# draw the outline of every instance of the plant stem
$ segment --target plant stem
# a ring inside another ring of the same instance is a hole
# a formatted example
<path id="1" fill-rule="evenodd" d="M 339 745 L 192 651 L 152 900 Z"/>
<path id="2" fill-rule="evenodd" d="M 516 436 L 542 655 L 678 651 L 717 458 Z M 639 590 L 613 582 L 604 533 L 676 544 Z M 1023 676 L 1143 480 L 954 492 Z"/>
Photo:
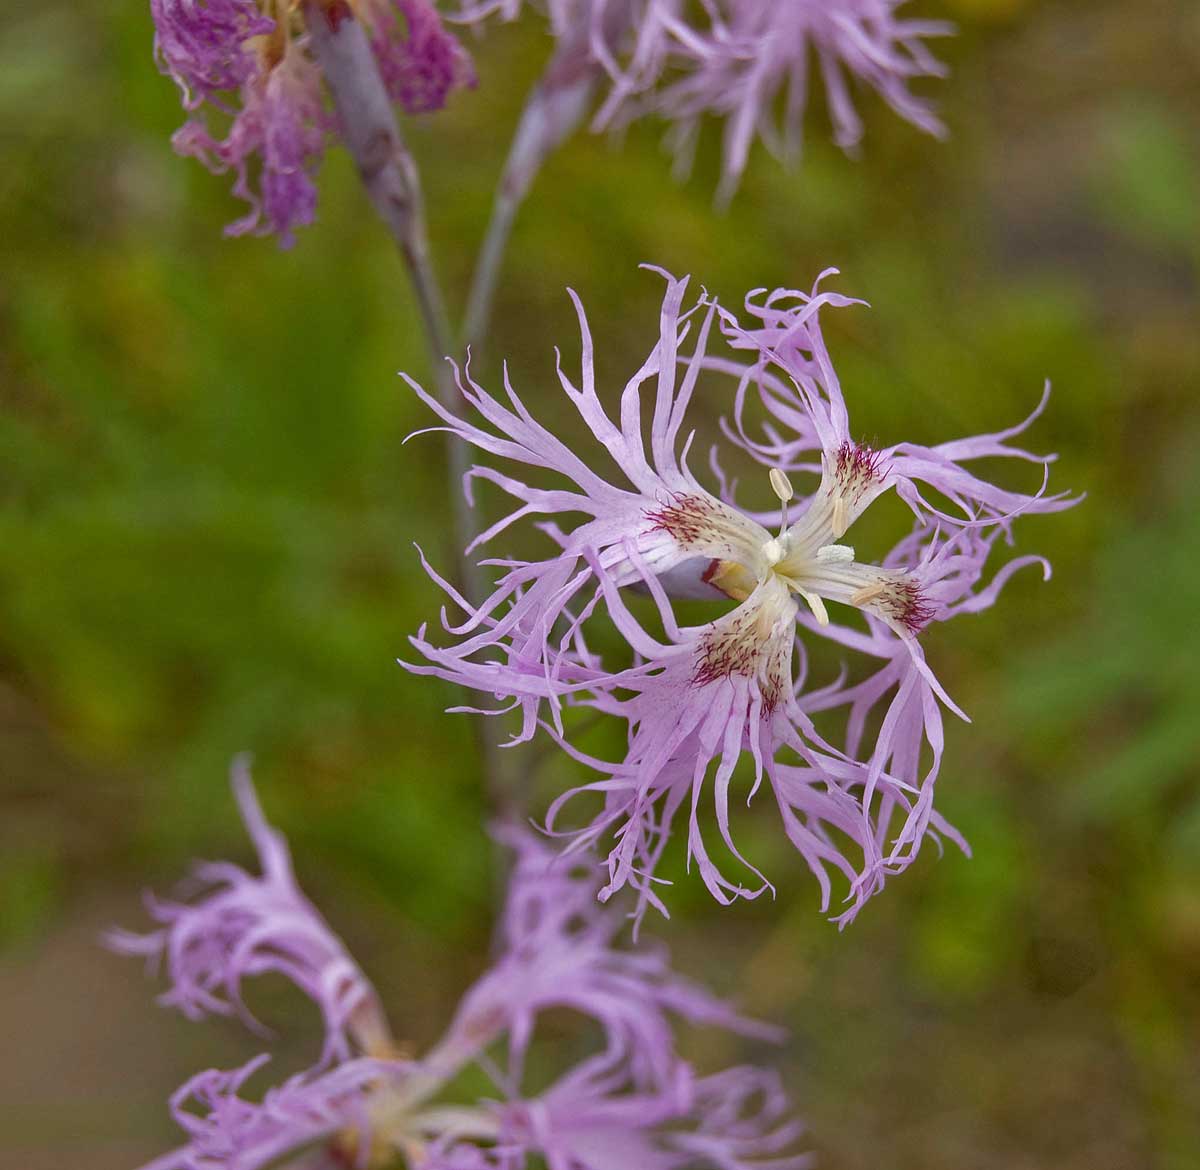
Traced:
<path id="1" fill-rule="evenodd" d="M 337 112 L 341 137 L 355 161 L 363 187 L 401 254 L 416 298 L 429 351 L 438 399 L 456 413 L 463 403 L 448 360 L 452 355 L 452 336 L 440 287 L 431 262 L 418 169 L 405 143 L 365 32 L 343 0 L 305 0 L 304 15 L 314 54 L 321 67 Z M 468 600 L 478 604 L 486 595 L 486 582 L 480 569 L 464 552 L 475 530 L 462 485 L 470 464 L 466 445 L 447 435 L 446 452 L 460 587 Z M 512 820 L 518 815 L 513 787 L 506 782 L 495 736 L 480 718 L 475 723 L 492 805 L 499 816 Z"/>
<path id="2" fill-rule="evenodd" d="M 494 200 L 491 217 L 472 277 L 462 336 L 463 348 L 480 347 L 487 335 L 502 264 L 517 213 L 547 157 L 580 126 L 591 104 L 601 71 L 589 55 L 585 28 L 580 35 L 561 44 L 525 103 Z"/>

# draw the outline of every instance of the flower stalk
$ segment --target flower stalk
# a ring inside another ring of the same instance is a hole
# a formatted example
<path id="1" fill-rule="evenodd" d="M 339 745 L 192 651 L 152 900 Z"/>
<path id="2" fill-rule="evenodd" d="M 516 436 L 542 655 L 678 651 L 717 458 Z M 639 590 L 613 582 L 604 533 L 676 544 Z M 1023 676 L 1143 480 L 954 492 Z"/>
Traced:
<path id="1" fill-rule="evenodd" d="M 490 221 L 476 263 L 469 292 L 462 334 L 462 349 L 480 349 L 489 329 L 497 285 L 515 219 L 546 159 L 582 125 L 595 96 L 603 71 L 589 51 L 586 27 L 558 45 L 545 71 L 530 94 L 523 109 L 494 198 Z"/>
<path id="2" fill-rule="evenodd" d="M 452 333 L 441 289 L 432 263 L 418 168 L 398 125 L 389 95 L 366 32 L 343 0 L 306 0 L 304 11 L 314 53 L 332 97 L 344 143 L 354 159 L 365 192 L 396 245 L 405 266 L 419 310 L 439 400 L 449 409 L 455 409 L 461 400 L 446 357 L 453 352 Z M 463 550 L 471 541 L 474 526 L 462 486 L 470 468 L 469 452 L 449 435 L 445 447 L 456 546 Z M 515 799 L 491 731 L 476 720 L 476 732 L 493 807 L 500 818 L 511 819 L 517 815 Z M 466 596 L 477 599 L 485 594 L 485 582 L 481 569 L 467 556 L 458 556 L 457 575 Z"/>

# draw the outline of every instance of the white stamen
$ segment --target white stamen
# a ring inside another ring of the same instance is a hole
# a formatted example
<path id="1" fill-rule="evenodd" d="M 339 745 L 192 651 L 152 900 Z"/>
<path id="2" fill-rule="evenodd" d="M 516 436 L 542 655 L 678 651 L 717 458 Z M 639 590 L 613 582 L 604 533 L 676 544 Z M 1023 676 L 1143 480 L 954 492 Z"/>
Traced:
<path id="1" fill-rule="evenodd" d="M 786 473 L 777 466 L 769 470 L 769 477 L 772 488 L 780 501 L 785 504 L 791 501 L 795 496 L 794 490 Z"/>
<path id="2" fill-rule="evenodd" d="M 831 518 L 831 528 L 835 539 L 840 539 L 849 527 L 848 505 L 845 497 L 840 490 L 835 489 L 832 501 Z"/>
<path id="3" fill-rule="evenodd" d="M 829 617 L 823 599 L 818 595 L 807 590 L 797 588 L 796 590 L 809 606 L 818 624 L 826 627 L 829 623 Z"/>
<path id="4" fill-rule="evenodd" d="M 823 563 L 839 563 L 852 562 L 855 558 L 855 551 L 853 547 L 839 544 L 830 544 L 818 548 L 816 555 L 816 561 Z"/>
<path id="5" fill-rule="evenodd" d="M 878 581 L 863 586 L 854 592 L 849 599 L 851 604 L 860 607 L 876 600 L 887 592 L 890 583 L 883 581 Z"/>
<path id="6" fill-rule="evenodd" d="M 783 538 L 788 526 L 787 517 L 787 505 L 794 497 L 794 490 L 787 475 L 780 467 L 770 468 L 769 477 L 772 488 L 781 504 L 779 536 L 779 540 Z M 769 561 L 772 566 L 777 563 L 779 558 Z"/>

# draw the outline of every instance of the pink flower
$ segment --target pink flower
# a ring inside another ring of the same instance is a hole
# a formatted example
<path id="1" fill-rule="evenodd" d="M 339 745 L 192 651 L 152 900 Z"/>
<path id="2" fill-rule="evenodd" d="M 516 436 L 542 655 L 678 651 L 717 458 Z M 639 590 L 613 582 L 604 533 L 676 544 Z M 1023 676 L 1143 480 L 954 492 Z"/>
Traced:
<path id="1" fill-rule="evenodd" d="M 914 95 L 909 88 L 914 79 L 945 76 L 946 68 L 925 48 L 924 39 L 949 34 L 953 28 L 944 22 L 897 18 L 900 0 L 714 0 L 709 27 L 677 35 L 669 57 L 677 69 L 650 99 L 653 110 L 673 123 L 670 135 L 682 164 L 688 166 L 701 120 L 710 114 L 724 120 L 723 165 L 719 199 L 728 200 L 741 180 L 754 138 L 759 137 L 775 153 L 790 161 L 798 155 L 808 100 L 810 61 L 819 72 L 838 145 L 849 152 L 856 148 L 864 130 L 852 100 L 849 81 L 877 91 L 898 115 L 926 132 L 941 138 L 946 131 L 930 102 Z M 621 102 L 631 97 L 635 111 L 647 82 L 634 71 L 615 91 L 599 118 L 628 118 L 618 110 Z"/>
<path id="2" fill-rule="evenodd" d="M 410 114 L 433 112 L 443 108 L 451 89 L 474 85 L 475 80 L 470 58 L 456 38 L 446 30 L 433 4 L 428 0 L 355 0 L 369 29 L 371 44 L 390 98 Z"/>
<path id="3" fill-rule="evenodd" d="M 584 342 L 578 384 L 558 365 L 560 385 L 604 455 L 570 446 L 539 423 L 504 375 L 507 403 L 489 394 L 464 370 L 459 387 L 479 421 L 456 417 L 409 380 L 450 431 L 501 461 L 559 474 L 562 486 L 536 486 L 489 465 L 474 468 L 465 487 L 491 481 L 519 503 L 516 509 L 476 538 L 468 553 L 525 518 L 536 517 L 555 550 L 541 560 L 491 560 L 502 571 L 491 596 L 472 606 L 439 579 L 466 617 L 441 622 L 451 639 L 438 645 L 423 626 L 412 643 L 426 662 L 410 667 L 495 696 L 523 712 L 517 742 L 532 737 L 540 724 L 602 777 L 564 794 L 549 809 L 547 828 L 557 833 L 566 806 L 590 791 L 604 805 L 577 834 L 573 849 L 609 837 L 607 896 L 629 883 L 661 910 L 653 872 L 676 816 L 687 805 L 689 857 L 718 901 L 760 894 L 770 883 L 738 853 L 729 825 L 736 766 L 747 755 L 753 775 L 737 785 L 751 798 L 767 778 L 780 806 L 786 831 L 820 881 L 823 909 L 829 901 L 829 867 L 851 880 L 851 915 L 887 873 L 906 867 L 929 831 L 953 834 L 930 803 L 943 747 L 939 702 L 957 710 L 927 665 L 917 636 L 927 623 L 991 604 L 1011 567 L 990 586 L 982 585 L 987 554 L 1018 513 L 1060 511 L 1070 500 L 1001 490 L 968 470 L 969 461 L 989 455 L 1048 463 L 1007 443 L 1025 427 L 928 448 L 903 443 L 876 451 L 853 440 L 846 404 L 819 329 L 819 311 L 858 303 L 833 292 L 760 291 L 746 299 L 746 324 L 705 295 L 685 309 L 686 282 L 660 272 L 667 284 L 655 346 L 621 391 L 614 417 L 595 386 L 592 333 L 573 293 Z M 686 410 L 700 375 L 726 377 L 733 391 L 728 438 L 766 467 L 778 512 L 755 512 L 738 507 L 712 455 L 719 490 L 707 489 L 687 466 Z M 915 527 L 880 564 L 861 558 L 844 538 L 867 506 L 891 490 L 913 511 Z M 797 629 L 838 642 L 885 663 L 873 681 L 806 691 L 807 656 Z M 628 727 L 628 750 L 617 762 L 589 758 L 567 743 L 563 712 L 576 704 L 618 716 Z M 700 810 L 710 800 L 723 845 L 751 871 L 753 884 L 728 878 L 709 855 Z M 700 625 L 680 625 L 671 598 L 683 595 L 725 600 L 727 609 Z M 609 665 L 590 649 L 587 634 L 602 622 L 616 628 L 632 653 Z M 818 734 L 810 715 L 827 707 L 846 710 L 845 742 L 834 745 Z M 864 742 L 865 717 L 893 691 L 874 743 Z M 831 622 L 828 602 L 860 615 L 865 631 Z M 634 585 L 654 603 L 647 614 L 631 596 Z M 795 490 L 792 475 L 813 481 L 808 495 Z M 920 770 L 922 743 L 930 747 L 933 766 Z"/>
<path id="4" fill-rule="evenodd" d="M 378 1054 L 392 1047 L 376 992 L 338 938 L 298 887 L 285 838 L 265 821 L 253 789 L 246 760 L 238 758 L 232 776 L 235 795 L 264 872 L 258 878 L 230 862 L 198 864 L 192 879 L 201 897 L 186 903 L 147 897 L 147 908 L 161 928 L 144 935 L 115 930 L 107 936 L 108 946 L 123 954 L 143 956 L 153 964 L 164 961 L 172 984 L 159 1000 L 195 1020 L 211 1014 L 236 1015 L 261 1030 L 242 1000 L 241 987 L 244 980 L 275 972 L 290 980 L 319 1007 L 326 1026 L 323 1063 L 346 1060 L 353 1050 L 352 1036 L 360 1050 Z"/>
<path id="5" fill-rule="evenodd" d="M 317 199 L 315 180 L 329 137 L 337 131 L 336 119 L 326 110 L 321 71 L 312 56 L 300 6 L 265 5 L 252 0 L 151 0 L 156 55 L 161 69 L 178 83 L 190 118 L 172 137 L 176 152 L 197 158 L 215 173 L 234 172 L 234 194 L 251 205 L 247 214 L 226 228 L 227 235 L 275 234 L 284 248 L 294 244 L 294 229 L 314 222 Z M 327 10 L 329 21 L 362 20 L 389 96 L 411 114 L 441 109 L 451 88 L 474 83 L 469 58 L 453 36 L 445 30 L 430 0 L 339 0 Z M 223 138 L 211 130 L 206 107 L 233 118 Z"/>
<path id="6" fill-rule="evenodd" d="M 208 0 L 203 5 L 191 0 L 150 0 L 150 10 L 155 28 L 154 51 L 162 70 L 179 84 L 186 109 L 192 110 L 224 92 L 238 89 L 256 68 L 253 39 L 271 34 L 276 22 L 261 12 L 256 0 Z"/>
<path id="7" fill-rule="evenodd" d="M 619 1054 L 639 1085 L 661 1084 L 674 1064 L 671 1016 L 773 1042 L 782 1038 L 778 1030 L 743 1017 L 699 986 L 672 972 L 666 951 L 649 945 L 634 950 L 618 942 L 625 924 L 622 914 L 600 911 L 596 904 L 596 885 L 590 864 L 562 864 L 549 848 L 524 831 L 499 831 L 500 839 L 516 851 L 516 861 L 501 924 L 502 951 L 496 962 L 464 995 L 446 1037 L 425 1061 L 431 1068 L 458 1067 L 500 1035 L 507 1035 L 510 1083 L 520 1084 L 527 1047 L 538 1015 L 551 1008 L 566 1008 L 588 1015 L 603 1029 L 606 1053 Z"/>
<path id="8" fill-rule="evenodd" d="M 247 214 L 226 227 L 227 236 L 276 234 L 282 247 L 294 244 L 294 229 L 314 222 L 317 193 L 313 176 L 323 156 L 329 120 L 323 109 L 320 71 L 298 46 L 292 45 L 274 67 L 253 72 L 241 86 L 241 105 L 224 140 L 214 138 L 203 120 L 193 116 L 171 139 L 177 153 L 196 157 L 215 173 L 233 170 L 235 180 L 233 192 L 251 206 Z"/>
<path id="9" fill-rule="evenodd" d="M 501 1142 L 541 1153 L 553 1170 L 676 1170 L 701 1166 L 732 1170 L 748 1170 L 757 1165 L 774 1170 L 806 1170 L 813 1165 L 811 1154 L 792 1152 L 805 1130 L 801 1123 L 788 1116 L 788 1103 L 776 1077 L 765 1070 L 743 1066 L 698 1080 L 687 1065 L 676 1065 L 673 1083 L 658 1092 L 631 1091 L 619 1062 L 598 1058 L 579 1065 L 535 1100 L 515 1103 L 502 1110 Z"/>
<path id="10" fill-rule="evenodd" d="M 171 1116 L 189 1138 L 186 1144 L 146 1165 L 145 1170 L 264 1170 L 310 1145 L 340 1142 L 345 1149 L 367 1150 L 377 1129 L 370 1114 L 371 1102 L 393 1084 L 402 1084 L 409 1068 L 402 1062 L 357 1058 L 325 1072 L 304 1072 L 268 1089 L 261 1101 L 240 1096 L 243 1085 L 270 1060 L 265 1054 L 232 1071 L 207 1070 L 191 1078 L 170 1097 Z"/>
<path id="11" fill-rule="evenodd" d="M 331 1025 L 325 1060 L 257 1096 L 244 1088 L 268 1060 L 266 1054 L 233 1071 L 208 1070 L 190 1079 L 171 1097 L 171 1112 L 187 1141 L 144 1170 L 264 1170 L 308 1149 L 335 1152 L 337 1163 L 365 1167 L 373 1157 L 399 1156 L 416 1170 L 520 1170 L 532 1157 L 571 1170 L 615 1170 L 618 1150 L 641 1157 L 623 1165 L 735 1169 L 793 1147 L 801 1134 L 771 1073 L 746 1067 L 698 1078 L 675 1050 L 677 1021 L 719 1028 L 759 1040 L 779 1041 L 779 1031 L 748 1019 L 671 969 L 665 950 L 627 945 L 623 910 L 597 903 L 592 868 L 566 865 L 530 834 L 510 829 L 500 835 L 516 854 L 494 962 L 468 990 L 442 1039 L 419 1059 L 395 1060 L 381 1008 L 342 945 L 294 885 L 286 843 L 263 819 L 243 766 L 235 772 L 235 791 L 266 871 L 260 880 L 231 865 L 201 866 L 198 877 L 217 886 L 192 906 L 151 906 L 166 928 L 147 937 L 118 934 L 112 941 L 117 950 L 154 957 L 166 953 L 173 987 L 164 999 L 196 1015 L 240 1005 L 240 980 L 268 971 L 283 972 L 320 1005 Z M 525 1083 L 524 1060 L 546 1011 L 555 1011 L 559 1029 L 566 1012 L 599 1028 L 599 1038 L 544 1091 L 535 1092 Z M 492 1077 L 496 1092 L 464 1102 L 449 1086 L 472 1063 Z M 782 1169 L 805 1164 L 798 1156 L 767 1164 Z"/>
<path id="12" fill-rule="evenodd" d="M 619 127 L 645 115 L 664 119 L 681 171 L 689 168 L 700 126 L 709 115 L 724 122 L 723 168 L 718 198 L 728 200 L 738 186 L 756 137 L 787 161 L 798 155 L 814 63 L 822 85 L 838 145 L 849 152 L 856 148 L 864 130 L 851 95 L 851 83 L 875 90 L 902 118 L 939 138 L 946 132 L 931 103 L 910 91 L 913 81 L 946 75 L 945 67 L 932 56 L 924 41 L 953 31 L 946 22 L 901 18 L 895 13 L 906 0 L 710 0 L 695 6 L 676 0 L 546 0 L 544 6 L 561 56 L 585 57 L 610 86 L 591 123 L 596 131 Z M 464 0 L 458 19 L 477 23 L 495 15 L 511 20 L 523 10 L 520 0 Z M 541 86 L 553 90 L 549 74 Z"/>

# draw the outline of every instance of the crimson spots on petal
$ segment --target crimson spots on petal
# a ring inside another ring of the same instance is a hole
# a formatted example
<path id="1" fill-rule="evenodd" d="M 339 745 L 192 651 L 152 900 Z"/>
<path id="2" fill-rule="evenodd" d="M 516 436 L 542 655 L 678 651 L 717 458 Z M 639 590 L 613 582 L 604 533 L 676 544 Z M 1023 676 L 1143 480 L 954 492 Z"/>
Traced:
<path id="1" fill-rule="evenodd" d="M 915 635 L 921 632 L 936 615 L 936 607 L 914 578 L 882 579 L 860 589 L 850 597 L 851 604 L 871 609 Z"/>
<path id="2" fill-rule="evenodd" d="M 935 617 L 935 607 L 915 582 L 905 582 L 897 589 L 895 602 L 896 610 L 895 617 L 910 633 L 917 634 Z"/>
<path id="3" fill-rule="evenodd" d="M 834 473 L 839 486 L 843 492 L 850 496 L 852 502 L 857 502 L 872 484 L 881 483 L 886 476 L 887 472 L 882 453 L 864 444 L 857 444 L 846 441 L 839 448 L 835 458 Z"/>
<path id="4" fill-rule="evenodd" d="M 712 502 L 699 495 L 674 494 L 657 509 L 647 510 L 644 514 L 652 524 L 652 530 L 663 530 L 683 548 L 702 544 L 711 527 L 717 511 Z"/>
<path id="5" fill-rule="evenodd" d="M 762 698 L 763 718 L 769 717 L 781 702 L 789 686 L 790 640 L 779 636 L 778 628 L 759 607 L 747 607 L 736 611 L 725 620 L 713 624 L 700 639 L 691 683 L 699 688 L 738 675 L 756 683 Z"/>

